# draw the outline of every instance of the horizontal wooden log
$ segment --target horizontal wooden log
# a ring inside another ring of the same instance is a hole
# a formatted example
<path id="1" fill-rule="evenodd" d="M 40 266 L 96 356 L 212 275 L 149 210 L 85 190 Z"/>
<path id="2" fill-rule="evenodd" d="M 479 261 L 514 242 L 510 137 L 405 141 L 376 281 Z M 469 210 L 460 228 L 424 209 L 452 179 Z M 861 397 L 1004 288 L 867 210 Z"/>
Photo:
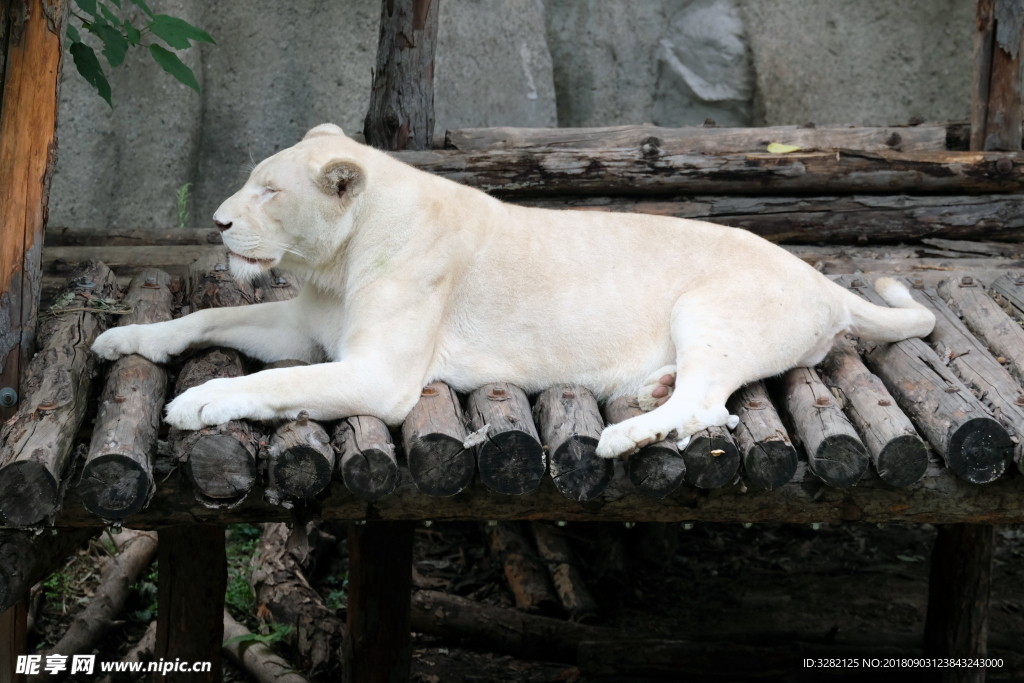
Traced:
<path id="1" fill-rule="evenodd" d="M 543 616 L 533 615 L 480 603 L 454 595 L 433 591 L 419 591 L 413 594 L 411 609 L 411 628 L 416 631 L 457 641 L 486 651 L 504 654 L 523 659 L 572 663 L 576 662 L 576 651 L 580 641 L 611 636 L 616 633 L 611 629 L 575 623 Z"/>
<path id="2" fill-rule="evenodd" d="M 867 365 L 883 382 L 898 404 L 949 467 L 961 477 L 972 483 L 987 483 L 996 480 L 1004 473 L 1013 453 L 1013 444 L 1005 428 L 989 414 L 987 409 L 925 341 L 913 338 L 890 344 L 870 345 L 865 348 L 864 358 Z M 876 305 L 887 305 L 864 278 L 844 275 L 834 279 L 838 284 L 849 288 Z"/>
<path id="3" fill-rule="evenodd" d="M 83 527 L 75 529 L 47 530 L 40 534 L 30 531 L 0 530 L 0 614 L 20 600 L 28 596 L 33 584 L 44 579 L 65 562 L 69 555 L 74 553 L 91 538 L 102 531 L 102 527 L 88 528 Z"/>
<path id="4" fill-rule="evenodd" d="M 332 443 L 337 452 L 336 473 L 352 493 L 366 500 L 375 500 L 392 492 L 398 484 L 400 474 L 394 445 L 387 427 L 381 420 L 370 416 L 357 416 L 342 420 L 335 426 Z"/>
<path id="5" fill-rule="evenodd" d="M 47 226 L 45 241 L 46 248 L 55 247 L 80 247 L 84 246 L 101 247 L 170 246 L 219 245 L 223 243 L 221 233 L 212 226 L 207 228 L 182 228 L 178 227 L 166 228 L 142 226 L 136 227 L 99 226 L 89 227 L 61 227 Z"/>
<path id="6" fill-rule="evenodd" d="M 689 444 L 683 449 L 681 456 L 685 463 L 685 478 L 688 483 L 699 488 L 714 489 L 725 485 L 734 479 L 740 465 L 739 451 L 727 429 L 723 427 L 711 427 L 692 435 Z"/>
<path id="7" fill-rule="evenodd" d="M 900 409 L 882 382 L 866 368 L 853 345 L 847 339 L 840 339 L 819 367 L 825 384 L 841 395 L 844 411 L 856 428 L 881 479 L 894 486 L 905 487 L 919 480 L 925 473 L 928 463 L 928 450 L 909 418 Z"/>
<path id="8" fill-rule="evenodd" d="M 685 461 L 680 455 L 675 443 L 669 440 L 663 440 L 649 445 L 627 456 L 625 463 L 626 473 L 638 493 L 648 498 L 657 499 L 663 498 L 677 489 L 684 480 L 686 469 Z M 615 424 L 643 414 L 636 400 L 628 397 L 621 397 L 605 405 L 603 412 L 607 424 Z"/>
<path id="9" fill-rule="evenodd" d="M 827 483 L 843 489 L 857 484 L 868 468 L 868 457 L 867 452 L 856 431 L 828 389 L 813 369 L 801 367 L 792 369 L 783 375 L 779 381 L 780 394 L 783 398 L 783 405 L 795 430 L 795 435 L 805 449 L 811 471 Z"/>
<path id="10" fill-rule="evenodd" d="M 895 243 L 931 237 L 955 240 L 981 239 L 1020 242 L 1024 236 L 1024 196 L 1007 194 L 971 196 L 960 193 L 923 196 L 901 194 L 833 196 L 763 196 L 587 197 L 566 191 L 566 196 L 545 198 L 513 198 L 514 203 L 542 208 L 637 213 L 701 220 L 748 230 L 775 243 Z"/>
<path id="11" fill-rule="evenodd" d="M 960 194 L 1015 193 L 1024 189 L 1024 152 L 796 152 L 789 154 L 749 153 L 711 155 L 650 153 L 632 149 L 598 150 L 543 150 L 493 151 L 410 151 L 390 153 L 396 158 L 419 169 L 503 197 L 573 195 L 768 194 L 956 193 Z M 999 161 L 1004 170 L 1009 163 L 1008 173 L 996 169 Z"/>
<path id="12" fill-rule="evenodd" d="M 442 382 L 434 382 L 423 388 L 420 399 L 406 418 L 402 426 L 403 442 L 410 473 L 420 490 L 429 496 L 454 496 L 469 485 L 475 472 L 475 460 L 471 446 L 464 445 L 467 438 L 463 415 L 457 393 Z"/>
<path id="13" fill-rule="evenodd" d="M 224 638 L 223 653 L 238 667 L 242 669 L 258 683 L 308 683 L 308 679 L 298 673 L 291 664 L 275 652 L 271 645 L 256 640 L 257 635 L 250 632 L 246 627 L 235 620 L 228 611 L 224 610 L 223 634 Z"/>
<path id="14" fill-rule="evenodd" d="M 0 434 L 0 515 L 9 525 L 26 526 L 41 522 L 59 508 L 73 451 L 75 434 L 84 418 L 97 360 L 90 350 L 94 340 L 110 324 L 110 318 L 90 302 L 116 301 L 120 294 L 112 273 L 103 263 L 90 261 L 83 263 L 73 272 L 59 301 L 60 308 L 52 308 L 39 324 L 38 351 L 23 374 L 22 392 L 16 416 L 4 424 Z"/>
<path id="15" fill-rule="evenodd" d="M 669 153 L 713 154 L 763 151 L 772 143 L 796 146 L 806 150 L 913 151 L 946 151 L 947 125 L 935 125 L 872 127 L 812 127 L 782 126 L 751 128 L 684 127 L 668 128 L 644 124 L 593 128 L 526 128 L 504 127 L 456 129 L 446 131 L 444 148 L 465 151 L 528 149 L 636 149 L 648 154 Z"/>
<path id="16" fill-rule="evenodd" d="M 1024 524 L 1024 499 L 1019 494 L 1019 482 L 1008 477 L 982 487 L 963 480 L 938 462 L 931 462 L 923 479 L 903 490 L 887 485 L 870 469 L 856 487 L 838 489 L 826 486 L 801 463 L 791 482 L 773 491 L 750 490 L 738 482 L 710 491 L 683 485 L 661 500 L 653 501 L 639 494 L 630 482 L 620 461 L 615 461 L 616 477 L 601 496 L 581 503 L 565 498 L 547 477 L 535 491 L 518 497 L 495 493 L 478 481 L 472 481 L 458 497 L 438 498 L 420 492 L 407 468 L 400 466 L 401 482 L 392 494 L 371 502 L 360 499 L 343 487 L 333 487 L 318 503 L 324 520 L 460 520 L 467 521 L 519 519 L 580 521 L 745 522 L 829 523 L 845 521 L 931 523 Z M 157 459 L 157 490 L 149 506 L 129 519 L 133 529 L 161 528 L 176 524 L 292 521 L 292 512 L 263 501 L 261 484 L 238 507 L 212 510 L 196 500 L 191 483 L 166 460 Z M 95 527 L 102 522 L 85 509 L 72 486 L 54 522 L 59 527 Z"/>
<path id="17" fill-rule="evenodd" d="M 78 484 L 84 504 L 96 514 L 106 519 L 117 520 L 129 516 L 145 506 L 156 487 L 152 472 L 154 455 L 167 386 L 166 369 L 136 354 L 119 358 L 108 370 L 82 478 Z M 132 283 L 122 302 L 134 310 L 120 317 L 120 325 L 147 324 L 171 320 L 174 298 L 170 289 L 171 277 L 158 269 L 146 269 Z"/>
<path id="18" fill-rule="evenodd" d="M 910 287 L 913 299 L 929 308 L 936 316 L 937 322 L 934 330 L 926 340 L 962 381 L 975 394 L 1007 431 L 1014 442 L 1014 457 L 1019 461 L 1021 453 L 1021 441 L 1024 437 L 1024 391 L 1021 386 L 999 362 L 989 352 L 985 344 L 970 331 L 935 289 Z M 947 282 L 946 291 L 965 289 L 981 289 L 978 284 L 971 276 L 963 276 Z"/>
<path id="19" fill-rule="evenodd" d="M 530 410 L 529 400 L 520 388 L 508 383 L 491 383 L 478 388 L 467 397 L 466 416 L 469 430 L 478 435 L 476 450 L 477 468 L 482 482 L 497 492 L 519 496 L 536 488 L 546 472 L 547 463 Z"/>
<path id="20" fill-rule="evenodd" d="M 942 251 L 954 252 L 955 255 L 968 254 L 982 256 L 1020 258 L 1024 251 L 1024 246 L 1019 243 L 982 242 L 962 240 L 953 240 L 933 238 L 924 238 L 920 242 L 931 247 L 937 247 Z"/>
<path id="21" fill-rule="evenodd" d="M 275 490 L 275 496 L 284 496 L 300 499 L 312 499 L 330 483 L 335 466 L 335 454 L 330 445 L 330 438 L 324 428 L 314 420 L 310 420 L 306 411 L 301 411 L 296 419 L 280 424 L 270 436 L 267 452 L 268 456 L 268 490 Z"/>
<path id="22" fill-rule="evenodd" d="M 786 484 L 795 474 L 798 463 L 797 453 L 783 423 L 771 401 L 763 382 L 759 381 L 747 385 L 734 393 L 727 402 L 729 413 L 739 416 L 739 422 L 733 433 L 733 438 L 739 451 L 745 477 L 757 488 L 771 490 Z"/>
<path id="23" fill-rule="evenodd" d="M 520 523 L 515 521 L 505 521 L 483 526 L 489 542 L 492 557 L 496 565 L 501 566 L 518 610 L 529 613 L 555 614 L 560 611 L 560 603 L 549 582 L 545 566 L 530 543 Z"/>
<path id="24" fill-rule="evenodd" d="M 43 274 L 59 274 L 66 271 L 82 261 L 92 259 L 101 260 L 105 263 L 109 260 L 109 267 L 116 275 L 134 277 L 147 268 L 159 268 L 175 276 L 183 275 L 189 263 L 196 259 L 224 252 L 222 245 L 198 245 L 106 246 L 43 247 Z"/>
<path id="25" fill-rule="evenodd" d="M 597 604 L 583 578 L 576 555 L 563 534 L 557 527 L 547 523 L 533 522 L 531 528 L 536 544 L 538 554 L 547 567 L 552 583 L 564 610 L 573 622 L 585 622 L 594 619 L 598 612 Z"/>
<path id="26" fill-rule="evenodd" d="M 597 457 L 596 450 L 604 425 L 597 402 L 592 393 L 581 385 L 562 384 L 545 390 L 537 398 L 534 411 L 544 443 L 548 448 L 551 476 L 557 488 L 567 497 L 573 500 L 584 501 L 596 497 L 606 488 L 611 481 L 614 472 L 612 460 Z"/>

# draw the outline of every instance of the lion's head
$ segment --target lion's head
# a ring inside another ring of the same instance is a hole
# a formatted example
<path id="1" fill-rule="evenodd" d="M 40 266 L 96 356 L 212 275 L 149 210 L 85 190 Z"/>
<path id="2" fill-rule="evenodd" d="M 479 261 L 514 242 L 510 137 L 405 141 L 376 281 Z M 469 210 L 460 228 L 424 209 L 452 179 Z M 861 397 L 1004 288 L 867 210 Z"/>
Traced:
<path id="1" fill-rule="evenodd" d="M 371 149 L 345 136 L 341 128 L 332 124 L 322 124 L 310 130 L 301 142 L 266 159 L 256 166 L 244 186 L 220 205 L 213 217 L 230 252 L 230 269 L 237 278 L 251 278 L 263 271 L 284 262 L 286 266 L 301 269 L 315 267 L 320 261 L 333 255 L 351 231 L 360 195 L 365 188 L 373 153 Z"/>

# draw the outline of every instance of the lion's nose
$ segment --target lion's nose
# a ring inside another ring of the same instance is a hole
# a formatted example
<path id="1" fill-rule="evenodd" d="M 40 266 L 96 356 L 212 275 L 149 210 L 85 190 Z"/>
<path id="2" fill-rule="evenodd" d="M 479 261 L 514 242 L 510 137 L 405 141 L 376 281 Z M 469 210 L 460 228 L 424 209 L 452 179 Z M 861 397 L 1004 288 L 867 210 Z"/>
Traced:
<path id="1" fill-rule="evenodd" d="M 232 222 L 225 223 L 220 221 L 215 220 L 215 225 L 222 233 L 232 227 Z"/>

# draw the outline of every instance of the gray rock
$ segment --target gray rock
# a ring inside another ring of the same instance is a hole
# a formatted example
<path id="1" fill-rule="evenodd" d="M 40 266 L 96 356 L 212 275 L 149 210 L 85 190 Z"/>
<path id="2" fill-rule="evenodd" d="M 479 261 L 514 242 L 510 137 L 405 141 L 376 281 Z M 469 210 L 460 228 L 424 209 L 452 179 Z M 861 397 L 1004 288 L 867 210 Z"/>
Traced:
<path id="1" fill-rule="evenodd" d="M 546 40 L 542 6 L 535 0 L 441 0 L 437 51 L 435 63 L 435 134 L 454 128 L 503 126 L 554 127 L 557 121 L 551 57 Z"/>
<path id="2" fill-rule="evenodd" d="M 973 41 L 976 3 L 959 0 L 796 0 L 744 0 L 743 7 L 757 78 L 755 102 L 755 125 L 801 124 L 810 121 L 821 124 L 883 125 L 905 123 L 914 116 L 933 121 L 970 118 Z"/>

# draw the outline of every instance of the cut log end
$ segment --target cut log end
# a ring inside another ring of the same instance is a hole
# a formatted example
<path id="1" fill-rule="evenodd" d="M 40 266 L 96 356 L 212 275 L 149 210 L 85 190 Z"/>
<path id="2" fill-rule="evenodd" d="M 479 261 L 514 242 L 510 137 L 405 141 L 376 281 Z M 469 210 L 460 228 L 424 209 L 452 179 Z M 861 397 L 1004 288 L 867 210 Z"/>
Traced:
<path id="1" fill-rule="evenodd" d="M 742 459 L 745 473 L 748 480 L 756 487 L 766 490 L 773 490 L 782 486 L 789 482 L 795 474 L 798 463 L 798 458 L 796 450 L 789 442 L 781 439 L 776 441 L 764 441 L 756 443 L 743 454 Z"/>
<path id="2" fill-rule="evenodd" d="M 58 502 L 58 484 L 43 463 L 29 461 L 16 461 L 3 468 L 4 475 L 0 482 L 0 516 L 9 526 L 22 527 L 37 524 L 56 511 Z"/>
<path id="3" fill-rule="evenodd" d="M 844 434 L 833 434 L 824 438 L 809 463 L 812 471 L 825 482 L 838 488 L 847 488 L 856 484 L 867 470 L 869 459 L 865 448 L 857 438 Z"/>
<path id="4" fill-rule="evenodd" d="M 393 456 L 378 449 L 370 448 L 354 454 L 342 463 L 341 470 L 343 480 L 347 488 L 353 493 L 366 500 L 376 500 L 394 491 L 400 479 L 400 472 Z"/>
<path id="5" fill-rule="evenodd" d="M 1005 429 L 994 419 L 987 417 L 979 417 L 965 422 L 954 432 L 949 441 L 948 464 L 960 477 L 972 483 L 981 484 L 992 482 L 1000 477 L 1006 470 L 1013 457 L 1013 443 Z"/>
<path id="6" fill-rule="evenodd" d="M 729 483 L 737 473 L 740 462 L 739 452 L 734 443 L 724 428 L 710 428 L 697 433 L 692 438 L 682 455 L 686 465 L 685 481 L 699 488 L 712 489 L 721 487 Z"/>
<path id="7" fill-rule="evenodd" d="M 299 498 L 313 498 L 329 484 L 332 474 L 334 462 L 325 457 L 323 449 L 304 444 L 299 444 L 285 450 L 274 459 L 273 464 L 272 480 L 282 493 Z"/>
<path id="8" fill-rule="evenodd" d="M 152 481 L 150 475 L 138 461 L 120 453 L 103 453 L 89 460 L 84 468 L 78 491 L 84 505 L 91 512 L 105 519 L 122 519 L 141 510 L 148 498 Z"/>
<path id="9" fill-rule="evenodd" d="M 665 445 L 662 441 L 662 445 L 656 444 L 642 449 L 636 453 L 629 456 L 626 462 L 626 470 L 633 485 L 640 494 L 647 498 L 660 499 L 670 494 L 680 486 L 685 476 L 686 470 L 685 461 L 675 449 Z"/>
<path id="10" fill-rule="evenodd" d="M 558 490 L 568 498 L 582 502 L 600 495 L 612 481 L 614 474 L 614 464 L 612 460 L 597 456 L 596 451 L 598 440 L 591 437 L 577 435 L 569 438 L 558 447 L 551 456 L 551 469 L 552 477 Z"/>
<path id="11" fill-rule="evenodd" d="M 475 459 L 472 451 L 464 447 L 462 442 L 452 437 L 442 434 L 428 434 L 418 438 L 408 454 L 408 460 L 410 473 L 417 487 L 422 493 L 434 497 L 449 497 L 461 492 L 472 480 L 475 469 Z"/>
<path id="12" fill-rule="evenodd" d="M 541 446 L 537 439 L 523 431 L 513 430 L 495 434 L 478 448 L 477 463 L 481 481 L 493 491 L 504 494 L 519 495 L 532 491 L 540 485 L 547 468 L 546 458 Z"/>
<path id="13" fill-rule="evenodd" d="M 256 463 L 252 453 L 235 437 L 225 434 L 210 434 L 199 438 L 192 447 L 187 463 L 190 477 L 197 487 L 197 492 L 208 498 L 225 502 L 236 500 L 247 495 L 256 478 Z"/>
<path id="14" fill-rule="evenodd" d="M 928 464 L 928 451 L 922 439 L 915 435 L 904 435 L 888 442 L 879 455 L 876 464 L 880 478 L 888 484 L 898 487 L 907 487 L 919 481 L 925 474 Z"/>

